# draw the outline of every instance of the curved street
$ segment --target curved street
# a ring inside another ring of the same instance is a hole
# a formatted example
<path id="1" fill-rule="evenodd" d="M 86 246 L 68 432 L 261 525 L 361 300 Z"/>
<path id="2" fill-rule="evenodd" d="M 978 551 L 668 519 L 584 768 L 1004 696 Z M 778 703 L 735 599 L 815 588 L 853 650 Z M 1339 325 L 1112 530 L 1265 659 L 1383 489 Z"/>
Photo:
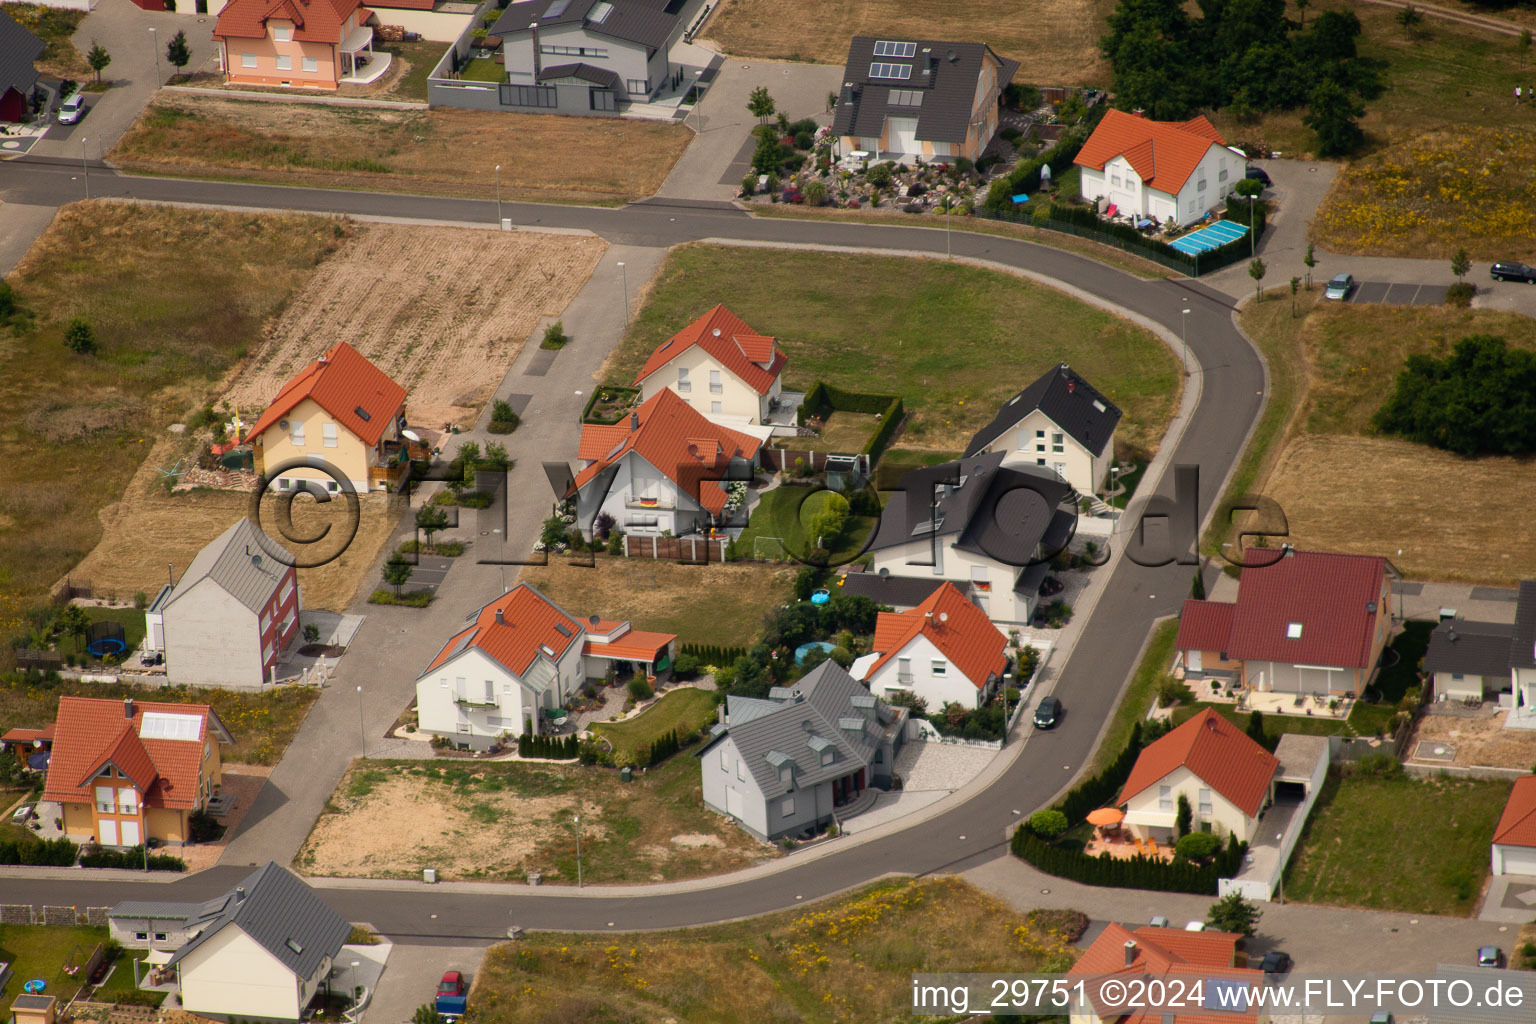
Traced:
<path id="1" fill-rule="evenodd" d="M 347 880 L 317 883 L 328 902 L 353 921 L 365 921 L 394 938 L 417 943 L 503 937 L 509 925 L 572 930 L 655 929 L 736 919 L 794 906 L 891 873 L 916 874 L 965 870 L 1006 854 L 1005 831 L 1071 781 L 1091 752 L 1154 619 L 1175 613 L 1190 588 L 1191 565 L 1146 568 L 1123 558 L 1116 563 L 1070 657 L 1059 667 L 1054 689 L 1069 711 L 1058 729 L 1044 734 L 1028 730 L 1003 756 L 1012 760 L 989 784 L 949 797 L 914 825 L 862 841 L 842 840 L 743 876 L 654 889 L 605 890 L 464 884 L 438 886 Z M 1198 512 L 1203 523 L 1263 404 L 1266 374 L 1259 356 L 1235 326 L 1230 299 L 1191 282 L 1140 279 L 1078 255 L 1009 238 L 955 231 L 950 243 L 956 256 L 999 264 L 1054 281 L 1162 328 L 1164 339 L 1178 339 L 1187 319 L 1187 347 L 1195 369 L 1197 404 L 1167 463 L 1199 468 Z M 788 219 L 757 219 L 724 204 L 649 201 L 616 210 L 503 203 L 503 214 L 525 228 L 589 230 L 616 244 L 658 248 L 708 238 L 742 242 L 945 253 L 943 230 Z M 486 201 L 120 176 L 103 165 L 91 169 L 91 196 L 250 209 L 330 213 L 421 222 L 493 224 L 498 207 Z M 0 877 L 0 902 L 105 906 L 125 898 L 195 900 L 226 890 L 247 868 L 230 864 L 169 884 L 119 878 L 87 880 L 77 872 L 59 872 L 57 879 Z M 32 159 L 0 164 L 0 201 L 50 207 L 84 198 L 81 164 Z M 1172 495 L 1173 474 L 1163 472 L 1155 491 Z M 1000 372 L 1007 372 L 1008 351 L 997 352 Z"/>

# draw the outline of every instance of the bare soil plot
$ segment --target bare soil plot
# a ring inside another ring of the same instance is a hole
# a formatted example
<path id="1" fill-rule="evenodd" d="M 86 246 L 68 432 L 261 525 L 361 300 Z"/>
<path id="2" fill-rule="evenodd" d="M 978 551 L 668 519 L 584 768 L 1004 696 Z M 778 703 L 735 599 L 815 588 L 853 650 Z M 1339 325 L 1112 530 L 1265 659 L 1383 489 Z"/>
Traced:
<path id="1" fill-rule="evenodd" d="M 1465 718 L 1460 716 L 1427 714 L 1419 718 L 1406 750 L 1414 751 L 1420 743 L 1439 744 L 1454 749 L 1454 759 L 1446 763 L 1462 766 L 1500 767 L 1528 770 L 1536 757 L 1536 733 L 1526 730 L 1511 730 L 1503 728 L 1508 712 L 1500 712 L 1488 718 Z"/>
<path id="2" fill-rule="evenodd" d="M 90 581 L 98 594 L 115 594 L 122 600 L 141 590 L 152 596 L 167 579 L 167 563 L 173 564 L 178 577 L 200 549 L 249 512 L 249 494 L 238 491 L 200 490 L 168 494 L 157 467 L 170 467 L 190 445 L 180 439 L 157 444 L 118 500 L 98 511 L 102 539 L 70 573 Z M 373 586 L 377 581 L 364 578 L 398 521 L 400 508 L 389 495 L 373 494 L 361 497 L 357 535 L 339 558 L 316 568 L 298 570 L 305 607 L 344 611 L 361 585 Z M 344 502 L 320 504 L 302 498 L 292 504 L 295 529 L 311 536 L 327 523 L 339 531 L 345 523 Z M 262 503 L 265 530 L 276 539 L 282 537 L 272 522 L 278 499 L 269 495 Z M 285 544 L 306 561 L 325 546 L 310 548 Z"/>
<path id="3" fill-rule="evenodd" d="M 423 867 L 436 867 L 443 879 L 519 879 L 538 871 L 546 882 L 575 883 L 575 815 L 581 814 L 582 871 L 585 884 L 649 882 L 708 876 L 742 868 L 775 855 L 775 851 L 703 807 L 697 762 L 686 750 L 625 784 L 616 771 L 570 764 L 521 762 L 359 761 L 347 773 L 297 858 L 297 865 L 310 874 L 358 877 L 420 877 Z"/>
<path id="4" fill-rule="evenodd" d="M 724 0 L 703 34 L 729 54 L 771 59 L 803 60 L 840 65 L 846 61 L 849 39 L 855 35 L 985 42 L 1001 55 L 1022 61 L 1016 81 L 1045 85 L 1064 84 L 1107 85 L 1110 71 L 1097 47 L 1112 0 L 1034 0 L 1025 6 L 1016 0 L 975 0 L 969 4 L 948 0 L 861 0 L 857 3 L 831 3 L 826 0 Z"/>
<path id="5" fill-rule="evenodd" d="M 137 173 L 205 176 L 290 184 L 495 198 L 498 164 L 503 198 L 588 203 L 616 203 L 655 192 L 693 135 L 685 127 L 669 122 L 446 109 L 387 110 L 159 94 L 109 155 L 118 166 Z"/>
<path id="6" fill-rule="evenodd" d="M 559 315 L 586 281 L 607 245 L 598 237 L 377 224 L 360 229 L 356 240 L 321 266 L 271 329 L 268 340 L 236 377 L 225 398 L 256 415 L 291 377 L 337 339 L 344 339 L 408 390 L 407 413 L 411 421 L 435 428 L 447 422 L 470 425 L 542 317 Z"/>

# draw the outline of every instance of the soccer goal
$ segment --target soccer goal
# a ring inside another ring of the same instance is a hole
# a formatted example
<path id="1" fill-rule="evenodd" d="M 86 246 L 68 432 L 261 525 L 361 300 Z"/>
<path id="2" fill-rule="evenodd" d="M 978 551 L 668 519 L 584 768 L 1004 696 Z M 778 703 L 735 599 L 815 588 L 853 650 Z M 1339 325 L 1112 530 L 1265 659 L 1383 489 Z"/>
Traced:
<path id="1" fill-rule="evenodd" d="M 788 556 L 783 543 L 783 539 L 778 537 L 759 536 L 754 538 L 753 555 L 753 560 L 783 560 Z"/>

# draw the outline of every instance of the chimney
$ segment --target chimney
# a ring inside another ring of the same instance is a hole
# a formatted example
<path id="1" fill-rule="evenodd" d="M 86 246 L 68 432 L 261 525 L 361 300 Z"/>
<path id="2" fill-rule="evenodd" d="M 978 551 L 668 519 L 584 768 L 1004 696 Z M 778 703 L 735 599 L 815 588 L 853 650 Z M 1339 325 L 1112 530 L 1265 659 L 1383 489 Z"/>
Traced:
<path id="1" fill-rule="evenodd" d="M 1124 963 L 1127 968 L 1133 965 L 1137 951 L 1137 944 L 1133 941 L 1126 941 L 1124 944 Z"/>
<path id="2" fill-rule="evenodd" d="M 640 424 L 637 412 L 632 412 L 630 419 L 630 429 L 632 432 L 638 430 Z"/>
<path id="3" fill-rule="evenodd" d="M 534 74 L 534 83 L 537 85 L 541 76 L 542 68 L 538 32 L 538 24 L 536 21 L 531 24 Z"/>
<path id="4" fill-rule="evenodd" d="M 235 888 L 235 896 L 236 902 L 242 902 L 246 896 L 246 892 L 243 886 Z"/>
<path id="5" fill-rule="evenodd" d="M 949 62 L 954 64 L 958 59 L 958 55 L 954 49 L 948 50 L 946 55 Z"/>
<path id="6" fill-rule="evenodd" d="M 1066 382 L 1066 389 L 1069 394 L 1075 393 L 1075 381 L 1069 378 Z"/>
<path id="7" fill-rule="evenodd" d="M 1454 643 L 1458 641 L 1459 637 L 1453 627 L 1448 627 L 1446 635 L 1448 641 Z"/>
<path id="8" fill-rule="evenodd" d="M 1131 111 L 1132 116 L 1140 118 L 1145 118 L 1145 110 L 1142 108 L 1136 108 Z"/>
<path id="9" fill-rule="evenodd" d="M 1293 557 L 1295 553 L 1295 547 L 1291 544 L 1284 544 L 1282 547 L 1283 553 L 1283 557 Z"/>
<path id="10" fill-rule="evenodd" d="M 124 717 L 128 720 L 132 720 L 134 713 L 134 701 L 132 697 L 126 697 L 124 700 Z"/>
<path id="11" fill-rule="evenodd" d="M 499 607 L 495 609 L 495 620 L 498 625 L 505 625 L 504 612 L 502 608 Z"/>

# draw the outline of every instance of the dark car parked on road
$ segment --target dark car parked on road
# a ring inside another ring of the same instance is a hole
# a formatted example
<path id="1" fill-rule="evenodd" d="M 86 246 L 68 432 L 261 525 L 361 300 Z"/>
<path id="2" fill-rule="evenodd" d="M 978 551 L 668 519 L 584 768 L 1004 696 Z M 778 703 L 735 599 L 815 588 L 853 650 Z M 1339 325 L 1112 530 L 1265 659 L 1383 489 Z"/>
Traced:
<path id="1" fill-rule="evenodd" d="M 1536 283 L 1536 268 L 1516 261 L 1500 261 L 1492 264 L 1490 270 L 1492 279 L 1503 281 L 1514 281 L 1528 283 Z"/>
<path id="2" fill-rule="evenodd" d="M 1053 696 L 1045 696 L 1040 700 L 1033 717 L 1034 726 L 1041 729 L 1051 729 L 1060 720 L 1062 709 L 1059 699 Z"/>

